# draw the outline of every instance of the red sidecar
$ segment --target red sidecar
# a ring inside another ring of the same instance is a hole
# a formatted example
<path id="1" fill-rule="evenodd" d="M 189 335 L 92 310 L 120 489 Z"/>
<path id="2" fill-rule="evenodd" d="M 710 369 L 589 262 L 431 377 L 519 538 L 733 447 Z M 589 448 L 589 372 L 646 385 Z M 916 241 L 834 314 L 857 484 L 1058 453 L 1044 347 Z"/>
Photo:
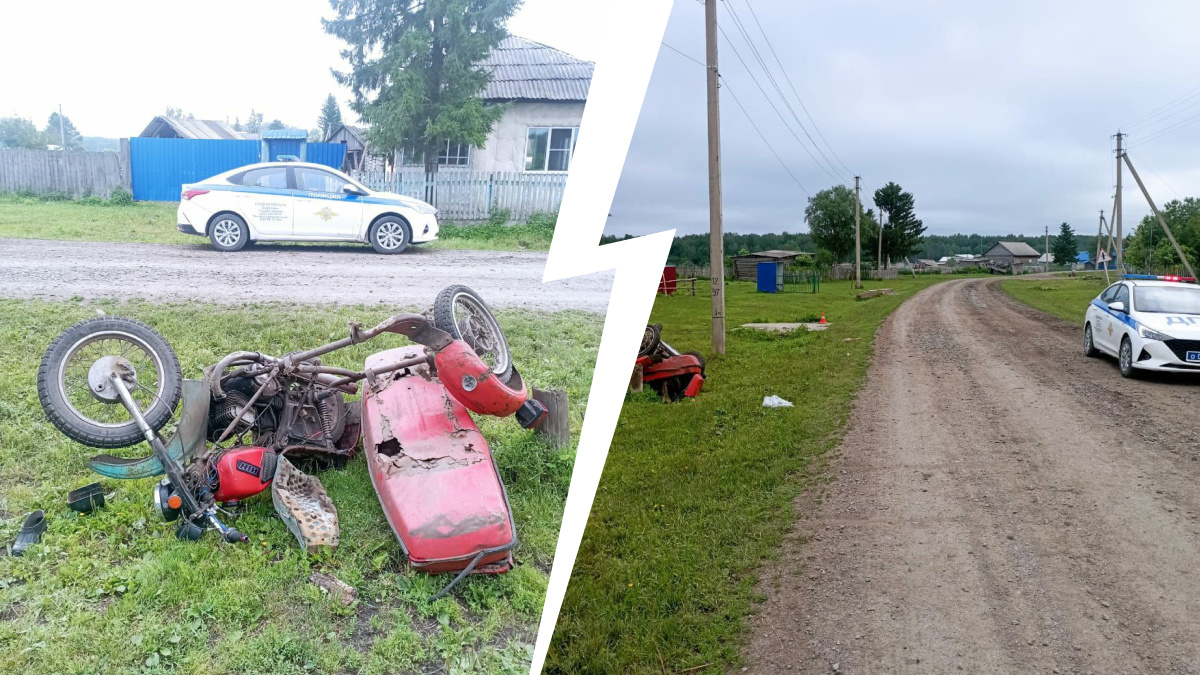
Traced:
<path id="1" fill-rule="evenodd" d="M 502 416 L 514 414 L 530 400 L 518 374 L 507 385 L 498 381 L 465 343 L 455 340 L 435 354 L 436 373 L 425 363 L 369 379 L 363 387 L 362 440 L 370 476 L 390 526 L 401 543 L 411 565 L 427 572 L 500 573 L 512 567 L 511 550 L 516 544 L 515 526 L 507 495 L 486 441 L 463 404 L 478 412 Z M 409 346 L 378 353 L 366 359 L 367 371 L 427 353 L 424 346 Z"/>

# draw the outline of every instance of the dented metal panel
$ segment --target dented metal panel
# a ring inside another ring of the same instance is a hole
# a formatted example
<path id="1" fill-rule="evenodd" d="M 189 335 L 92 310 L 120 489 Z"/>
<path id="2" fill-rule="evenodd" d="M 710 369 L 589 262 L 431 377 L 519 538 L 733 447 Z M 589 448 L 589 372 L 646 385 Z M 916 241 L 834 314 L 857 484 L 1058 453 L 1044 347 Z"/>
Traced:
<path id="1" fill-rule="evenodd" d="M 511 512 L 488 445 L 465 407 L 451 396 L 425 364 L 368 380 L 363 397 L 363 439 L 370 475 L 386 516 L 414 567 L 433 572 L 464 570 L 480 552 L 485 552 L 478 571 L 502 571 L 487 566 L 506 562 L 516 537 Z M 419 357 L 425 348 L 413 346 L 381 352 L 367 359 L 367 370 L 398 360 Z"/>

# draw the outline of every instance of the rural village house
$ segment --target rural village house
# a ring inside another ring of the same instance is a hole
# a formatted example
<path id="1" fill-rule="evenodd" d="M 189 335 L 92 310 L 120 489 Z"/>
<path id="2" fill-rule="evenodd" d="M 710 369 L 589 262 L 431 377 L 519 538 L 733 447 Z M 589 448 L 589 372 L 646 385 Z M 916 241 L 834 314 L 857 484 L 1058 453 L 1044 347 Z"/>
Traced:
<path id="1" fill-rule="evenodd" d="M 163 116 L 155 116 L 141 134 L 140 137 L 153 138 L 171 138 L 221 140 L 252 140 L 260 138 L 257 134 L 242 132 L 235 129 L 227 122 L 212 120 L 204 120 L 188 118 L 179 118 Z"/>
<path id="2" fill-rule="evenodd" d="M 997 263 L 1009 266 L 1014 274 L 1022 273 L 1026 265 L 1037 264 L 1040 254 L 1026 242 L 998 242 L 983 253 L 982 258 L 989 263 Z"/>
<path id="3" fill-rule="evenodd" d="M 502 41 L 481 66 L 492 72 L 492 79 L 481 95 L 485 102 L 509 106 L 504 115 L 495 126 L 482 149 L 474 147 L 448 139 L 438 155 L 439 169 L 465 169 L 482 172 L 563 173 L 569 169 L 595 64 L 542 44 L 511 35 Z M 366 127 L 344 124 L 332 130 L 325 141 L 346 144 L 344 171 L 380 171 L 385 169 L 385 158 L 368 147 Z M 399 150 L 390 159 L 393 166 L 420 166 L 421 159 Z"/>

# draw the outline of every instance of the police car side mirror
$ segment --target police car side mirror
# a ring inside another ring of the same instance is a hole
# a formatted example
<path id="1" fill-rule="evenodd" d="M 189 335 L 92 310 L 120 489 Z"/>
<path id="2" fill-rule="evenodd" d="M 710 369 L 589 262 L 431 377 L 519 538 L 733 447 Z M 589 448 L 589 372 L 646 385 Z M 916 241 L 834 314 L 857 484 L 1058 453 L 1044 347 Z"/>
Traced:
<path id="1" fill-rule="evenodd" d="M 362 191 L 351 185 L 347 185 L 343 187 L 343 191 L 345 194 L 359 196 L 364 196 L 366 193 Z"/>
<path id="2" fill-rule="evenodd" d="M 1109 303 L 1108 308 L 1114 311 L 1123 313 L 1127 313 L 1128 311 L 1124 303 L 1119 301 L 1114 301 L 1116 302 Z"/>

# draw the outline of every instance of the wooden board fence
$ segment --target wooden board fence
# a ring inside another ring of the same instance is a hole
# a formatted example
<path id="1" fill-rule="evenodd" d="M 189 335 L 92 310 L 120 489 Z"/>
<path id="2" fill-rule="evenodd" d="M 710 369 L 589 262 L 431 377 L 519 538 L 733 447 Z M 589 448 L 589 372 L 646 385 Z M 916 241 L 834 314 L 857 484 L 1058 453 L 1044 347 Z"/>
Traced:
<path id="1" fill-rule="evenodd" d="M 34 150 L 6 148 L 0 150 L 0 193 L 12 193 L 26 191 L 42 194 L 60 191 L 75 199 L 91 195 L 107 198 L 116 187 L 125 185 L 125 173 L 120 153 L 111 152 L 81 152 Z"/>
<path id="2" fill-rule="evenodd" d="M 440 211 L 440 217 L 452 220 L 486 220 L 499 211 L 509 211 L 509 220 L 525 220 L 535 212 L 558 212 L 567 178 L 566 174 L 519 173 L 513 172 L 475 172 L 450 169 L 427 175 L 423 170 L 404 170 L 389 172 L 365 172 L 352 174 L 355 178 L 374 190 L 386 191 L 432 202 Z"/>

